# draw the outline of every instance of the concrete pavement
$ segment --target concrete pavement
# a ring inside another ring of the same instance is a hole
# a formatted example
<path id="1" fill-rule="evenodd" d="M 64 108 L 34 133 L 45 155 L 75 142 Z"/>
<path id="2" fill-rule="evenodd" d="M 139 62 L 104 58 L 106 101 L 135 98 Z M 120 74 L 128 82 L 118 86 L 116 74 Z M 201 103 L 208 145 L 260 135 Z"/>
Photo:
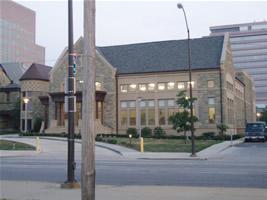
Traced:
<path id="1" fill-rule="evenodd" d="M 267 193 L 266 189 L 237 188 L 198 187 L 188 187 L 166 186 L 120 186 L 98 185 L 96 187 L 96 199 L 99 200 L 148 200 L 172 200 L 176 199 L 187 200 L 191 200 L 195 199 L 202 200 L 212 200 L 216 199 L 221 200 L 267 200 Z M 76 200 L 81 199 L 81 189 L 61 189 L 59 184 L 39 182 L 31 182 L 3 181 L 1 183 L 0 199 L 15 200 Z"/>
<path id="2" fill-rule="evenodd" d="M 142 153 L 122 146 L 104 143 L 96 142 L 96 148 L 100 151 L 110 154 L 114 153 L 119 155 L 123 157 L 126 157 L 130 159 L 148 159 L 155 160 L 159 159 L 180 160 L 178 159 L 185 160 L 204 160 L 218 157 L 218 154 L 225 150 L 233 145 L 237 145 L 243 142 L 243 138 L 232 142 L 230 141 L 226 141 L 212 146 L 202 151 L 197 153 L 197 157 L 190 157 L 190 153 L 178 153 L 146 152 Z M 62 152 L 66 152 L 66 148 L 67 142 L 62 145 L 62 141 L 63 142 L 68 140 L 66 138 L 52 137 L 40 137 L 41 149 L 41 153 L 50 151 L 55 152 L 61 151 Z M 1 135 L 0 139 L 3 139 L 22 142 L 36 146 L 36 137 L 22 137 L 15 135 Z M 17 156 L 34 156 L 39 154 L 36 152 L 28 151 L 0 151 L 0 157 Z M 76 138 L 76 149 L 80 150 L 81 146 L 81 140 Z M 102 150 L 105 149 L 106 151 Z"/>

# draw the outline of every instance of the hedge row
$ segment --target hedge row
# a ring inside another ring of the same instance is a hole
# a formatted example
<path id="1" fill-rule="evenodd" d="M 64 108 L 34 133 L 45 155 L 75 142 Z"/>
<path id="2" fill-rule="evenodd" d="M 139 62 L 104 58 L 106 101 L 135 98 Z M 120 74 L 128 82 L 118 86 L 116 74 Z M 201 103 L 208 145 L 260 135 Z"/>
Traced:
<path id="1" fill-rule="evenodd" d="M 142 137 L 148 138 L 163 139 L 185 139 L 185 137 L 181 135 L 174 135 L 156 134 L 154 133 L 152 136 L 152 131 L 148 129 L 142 129 Z M 195 136 L 195 139 L 200 140 L 230 140 L 232 136 L 228 135 L 225 135 L 222 137 L 211 132 L 212 133 L 204 133 L 200 136 Z M 96 139 L 97 141 L 102 140 L 98 138 L 123 138 L 128 138 L 130 133 L 133 137 L 137 138 L 138 137 L 137 133 L 133 132 L 132 128 L 131 127 L 131 131 L 127 131 L 127 134 L 98 134 L 96 135 Z M 58 137 L 67 137 L 67 133 L 55 133 L 51 134 L 43 133 L 45 134 L 35 133 L 20 133 L 21 136 L 39 136 Z M 233 135 L 233 140 L 238 139 L 244 137 L 242 134 L 235 134 L 237 135 Z M 81 139 L 81 135 L 79 134 L 75 134 L 75 138 L 80 139 Z M 109 143 L 114 143 L 114 141 L 110 141 Z M 187 139 L 191 139 L 190 135 Z"/>

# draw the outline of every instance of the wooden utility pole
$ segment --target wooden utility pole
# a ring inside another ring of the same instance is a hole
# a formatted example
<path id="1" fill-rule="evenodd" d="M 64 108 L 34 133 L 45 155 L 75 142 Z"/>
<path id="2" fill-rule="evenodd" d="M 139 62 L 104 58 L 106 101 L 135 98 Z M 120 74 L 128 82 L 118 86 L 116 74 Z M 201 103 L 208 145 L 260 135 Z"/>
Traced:
<path id="1" fill-rule="evenodd" d="M 82 103 L 82 150 L 81 173 L 81 194 L 82 200 L 95 200 L 95 85 L 96 67 L 95 36 L 95 0 L 84 0 L 84 40 L 83 63 L 83 67 L 84 85 L 82 95 L 83 96 Z"/>

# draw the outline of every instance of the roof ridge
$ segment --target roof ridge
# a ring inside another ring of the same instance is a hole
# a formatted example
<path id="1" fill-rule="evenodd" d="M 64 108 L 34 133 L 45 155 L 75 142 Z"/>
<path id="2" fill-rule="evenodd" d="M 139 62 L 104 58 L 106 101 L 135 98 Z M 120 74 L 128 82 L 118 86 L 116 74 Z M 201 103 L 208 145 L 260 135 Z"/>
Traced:
<path id="1" fill-rule="evenodd" d="M 117 45 L 103 46 L 97 46 L 97 48 L 103 48 L 114 47 L 131 46 L 137 45 L 150 44 L 155 44 L 169 42 L 179 42 L 186 41 L 188 40 L 187 38 L 185 39 L 178 39 L 168 40 L 152 41 L 136 43 L 121 44 Z M 222 35 L 210 35 L 212 36 L 208 36 L 197 38 L 192 38 L 190 39 L 191 41 L 194 40 L 206 40 L 210 38 L 214 38 L 225 37 Z"/>

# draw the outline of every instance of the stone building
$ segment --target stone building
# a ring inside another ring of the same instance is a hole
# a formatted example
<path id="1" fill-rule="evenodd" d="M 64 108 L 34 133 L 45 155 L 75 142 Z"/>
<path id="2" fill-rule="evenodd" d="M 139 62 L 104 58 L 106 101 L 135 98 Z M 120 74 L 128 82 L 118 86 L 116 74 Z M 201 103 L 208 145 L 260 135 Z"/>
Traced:
<path id="1" fill-rule="evenodd" d="M 14 129 L 18 129 L 19 123 L 19 116 L 18 119 L 16 115 L 20 114 L 19 113 L 20 87 L 19 79 L 22 75 L 25 72 L 26 68 L 23 64 L 19 63 L 4 63 L 0 64 L 0 130 Z"/>
<path id="2" fill-rule="evenodd" d="M 168 134 L 175 134 L 168 120 L 169 116 L 180 110 L 175 103 L 177 91 L 188 90 L 189 83 L 188 79 L 187 40 L 177 40 L 124 45 L 97 48 L 96 97 L 96 126 L 97 133 L 125 133 L 128 127 L 137 127 L 137 114 L 141 119 L 141 127 L 148 127 L 152 128 L 160 126 L 166 130 Z M 193 96 L 197 98 L 194 108 L 194 113 L 199 119 L 195 126 L 197 135 L 206 132 L 217 132 L 216 124 L 221 123 L 229 124 L 229 132 L 235 133 L 243 131 L 246 121 L 255 121 L 255 90 L 251 78 L 244 72 L 235 70 L 233 66 L 231 49 L 229 37 L 227 36 L 207 37 L 191 40 L 192 50 L 192 76 Z M 49 95 L 43 98 L 43 104 L 49 105 L 48 132 L 52 133 L 59 132 L 66 132 L 66 122 L 67 116 L 64 110 L 65 86 L 65 78 L 67 74 L 67 50 L 65 49 L 50 73 Z M 76 128 L 76 133 L 80 132 L 81 122 L 82 92 L 83 80 L 87 77 L 83 76 L 81 63 L 83 40 L 79 39 L 75 46 L 76 52 L 78 56 L 77 61 L 76 83 L 77 109 L 75 122 Z"/>
<path id="3" fill-rule="evenodd" d="M 33 63 L 23 75 L 20 79 L 21 89 L 21 99 L 22 97 L 21 106 L 21 123 L 20 127 L 21 131 L 30 131 L 33 129 L 35 121 L 39 118 L 45 121 L 45 127 L 47 129 L 48 107 L 42 104 L 41 101 L 42 97 L 47 95 L 49 91 L 49 74 L 51 67 L 40 64 Z M 25 103 L 24 99 L 28 99 L 28 103 Z M 25 124 L 25 119 L 26 121 L 27 124 Z"/>

